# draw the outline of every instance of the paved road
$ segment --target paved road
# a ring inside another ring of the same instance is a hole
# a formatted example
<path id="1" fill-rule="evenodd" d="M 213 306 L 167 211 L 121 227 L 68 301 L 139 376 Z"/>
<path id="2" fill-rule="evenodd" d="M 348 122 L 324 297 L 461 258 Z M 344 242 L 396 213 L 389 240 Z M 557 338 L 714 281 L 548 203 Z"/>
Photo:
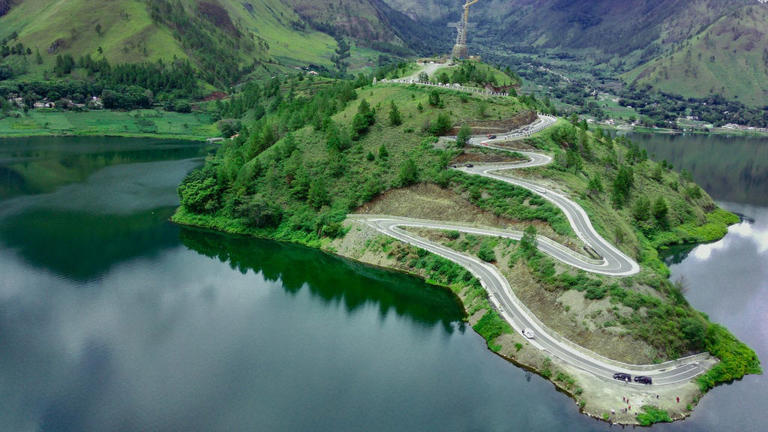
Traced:
<path id="1" fill-rule="evenodd" d="M 488 292 L 491 301 L 505 319 L 519 332 L 526 328 L 532 329 L 537 336 L 529 342 L 534 346 L 569 364 L 603 379 L 610 380 L 615 372 L 652 376 L 655 386 L 673 385 L 686 382 L 707 370 L 711 362 L 709 354 L 702 354 L 661 364 L 651 365 L 630 365 L 611 360 L 568 341 L 547 327 L 517 298 L 507 280 L 496 267 L 473 256 L 464 254 L 405 231 L 404 227 L 417 227 L 444 230 L 454 230 L 471 234 L 520 239 L 523 233 L 497 229 L 472 227 L 455 223 L 371 215 L 352 215 L 353 219 L 366 223 L 385 235 L 424 249 L 464 266 L 477 278 Z M 579 238 L 594 249 L 603 259 L 599 260 L 577 253 L 545 237 L 538 237 L 538 247 L 545 253 L 565 263 L 586 271 L 614 276 L 627 276 L 639 272 L 638 264 L 600 236 L 594 229 L 587 215 L 580 206 L 565 196 L 529 181 L 493 174 L 498 171 L 546 165 L 553 160 L 548 156 L 530 152 L 520 152 L 531 158 L 528 162 L 517 164 L 498 164 L 459 168 L 464 172 L 487 177 L 523 187 L 543 197 L 563 210 Z M 522 129 L 491 140 L 474 137 L 469 141 L 471 145 L 492 146 L 498 142 L 523 138 L 554 123 L 554 119 L 541 116 L 537 122 Z M 628 385 L 643 386 L 633 383 Z"/>

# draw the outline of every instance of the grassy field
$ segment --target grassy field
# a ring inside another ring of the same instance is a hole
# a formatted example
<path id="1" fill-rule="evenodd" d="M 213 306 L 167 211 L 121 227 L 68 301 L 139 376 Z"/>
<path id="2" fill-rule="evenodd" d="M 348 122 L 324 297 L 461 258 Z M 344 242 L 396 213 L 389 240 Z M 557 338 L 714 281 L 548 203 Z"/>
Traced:
<path id="1" fill-rule="evenodd" d="M 92 136 L 127 136 L 156 137 L 201 140 L 219 135 L 209 115 L 199 113 L 185 114 L 153 110 L 115 111 L 99 111 L 77 112 L 45 110 L 34 110 L 19 118 L 9 117 L 0 119 L 0 137 L 59 135 Z"/>
<path id="2" fill-rule="evenodd" d="M 659 90 L 688 97 L 704 97 L 717 94 L 754 106 L 762 106 L 768 103 L 768 52 L 765 47 L 768 46 L 768 34 L 765 30 L 765 24 L 768 19 L 768 8 L 759 6 L 749 6 L 717 21 L 701 33 L 688 41 L 673 54 L 659 58 L 624 75 L 626 81 L 650 85 Z"/>

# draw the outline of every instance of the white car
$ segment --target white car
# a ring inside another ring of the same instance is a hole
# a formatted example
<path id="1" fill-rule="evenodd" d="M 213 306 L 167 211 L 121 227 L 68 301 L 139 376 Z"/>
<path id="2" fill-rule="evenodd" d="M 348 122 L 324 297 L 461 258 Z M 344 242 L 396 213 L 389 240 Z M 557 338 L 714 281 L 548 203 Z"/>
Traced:
<path id="1" fill-rule="evenodd" d="M 522 333 L 526 338 L 530 339 L 534 339 L 535 335 L 533 331 L 529 328 L 525 328 L 522 332 Z"/>

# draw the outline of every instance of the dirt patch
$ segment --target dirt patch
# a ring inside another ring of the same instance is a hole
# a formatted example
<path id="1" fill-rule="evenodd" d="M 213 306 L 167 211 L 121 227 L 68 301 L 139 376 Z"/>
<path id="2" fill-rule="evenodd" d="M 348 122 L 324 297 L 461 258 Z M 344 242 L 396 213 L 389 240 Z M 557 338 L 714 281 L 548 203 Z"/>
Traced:
<path id="1" fill-rule="evenodd" d="M 486 153 L 480 152 L 468 151 L 453 159 L 452 164 L 477 163 L 509 163 L 526 161 L 525 158 L 514 157 L 513 155 L 500 153 Z"/>
<path id="2" fill-rule="evenodd" d="M 224 30 L 236 37 L 240 36 L 239 32 L 232 21 L 227 11 L 222 6 L 217 3 L 205 1 L 200 1 L 197 6 L 198 8 L 198 14 L 216 26 L 216 27 Z"/>
<path id="3" fill-rule="evenodd" d="M 643 364 L 653 363 L 657 351 L 649 345 L 629 335 L 619 327 L 605 324 L 617 321 L 617 315 L 622 316 L 628 312 L 625 308 L 612 305 L 608 299 L 590 300 L 584 298 L 583 293 L 576 291 L 548 291 L 537 282 L 524 263 L 519 262 L 510 268 L 507 260 L 499 260 L 498 265 L 509 281 L 515 293 L 520 299 L 545 325 L 569 340 L 577 344 L 606 357 L 626 363 Z"/>
<path id="4" fill-rule="evenodd" d="M 526 111 L 507 119 L 497 120 L 474 120 L 469 123 L 473 135 L 499 134 L 508 132 L 529 124 L 533 122 L 537 119 L 537 114 L 532 111 Z M 458 134 L 460 127 L 455 127 L 447 134 L 454 136 Z"/>
<path id="5" fill-rule="evenodd" d="M 477 207 L 450 189 L 443 189 L 436 185 L 424 183 L 405 188 L 389 190 L 356 210 L 355 213 L 372 214 L 382 214 L 423 219 L 472 223 L 495 227 L 505 227 L 515 222 L 494 215 Z"/>
<path id="6" fill-rule="evenodd" d="M 522 231 L 531 224 L 535 225 L 539 233 L 570 247 L 575 250 L 579 250 L 579 246 L 576 241 L 557 234 L 548 224 L 539 221 L 523 222 L 497 216 L 474 205 L 464 197 L 449 189 L 443 189 L 436 185 L 424 183 L 405 188 L 389 190 L 368 203 L 355 210 L 355 213 L 387 215 L 432 220 L 464 223 L 482 226 Z"/>
<path id="7" fill-rule="evenodd" d="M 497 216 L 474 205 L 465 197 L 449 189 L 443 189 L 436 185 L 424 183 L 412 186 L 407 188 L 393 189 L 386 192 L 355 210 L 355 213 L 366 214 L 387 215 L 439 221 L 454 222 L 511 230 L 522 231 L 530 225 L 535 225 L 539 234 L 547 237 L 581 254 L 583 244 L 580 240 L 563 236 L 555 232 L 548 223 L 537 221 L 519 221 Z"/>

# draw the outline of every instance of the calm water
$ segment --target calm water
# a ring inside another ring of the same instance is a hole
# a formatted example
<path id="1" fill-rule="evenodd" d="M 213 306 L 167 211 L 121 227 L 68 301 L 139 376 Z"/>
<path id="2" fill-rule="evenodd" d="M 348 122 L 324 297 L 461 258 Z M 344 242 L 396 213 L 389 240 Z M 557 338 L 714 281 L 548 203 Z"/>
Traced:
<path id="1" fill-rule="evenodd" d="M 461 324 L 461 309 L 452 296 L 412 278 L 356 265 L 306 248 L 182 229 L 166 222 L 177 202 L 173 189 L 187 171 L 200 164 L 206 151 L 195 145 L 156 140 L 50 139 L 0 140 L 0 430 L 87 431 L 120 430 L 396 431 L 604 431 L 611 427 L 580 415 L 574 403 L 547 382 L 490 354 L 481 338 Z M 756 223 L 739 225 L 722 243 L 698 248 L 673 269 L 676 276 L 687 275 L 690 300 L 758 349 L 763 358 L 768 358 L 764 305 L 768 291 L 766 274 L 759 269 L 768 248 L 768 217 L 765 207 L 738 207 Z M 761 407 L 768 401 L 762 378 L 753 378 L 714 390 L 691 420 L 658 430 L 760 430 Z"/>

